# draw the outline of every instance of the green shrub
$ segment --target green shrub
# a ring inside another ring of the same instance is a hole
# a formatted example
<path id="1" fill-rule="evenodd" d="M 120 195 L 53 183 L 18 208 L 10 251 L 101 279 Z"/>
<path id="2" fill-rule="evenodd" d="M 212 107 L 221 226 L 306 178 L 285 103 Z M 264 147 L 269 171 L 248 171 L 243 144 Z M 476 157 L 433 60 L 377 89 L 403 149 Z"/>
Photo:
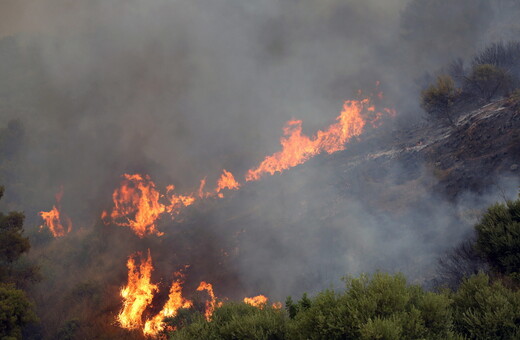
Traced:
<path id="1" fill-rule="evenodd" d="M 479 64 L 474 66 L 464 85 L 464 92 L 471 97 L 475 97 L 485 102 L 488 102 L 497 97 L 506 95 L 511 90 L 512 78 L 504 69 L 490 64 Z"/>
<path id="2" fill-rule="evenodd" d="M 453 117 L 453 109 L 460 94 L 460 91 L 455 86 L 453 79 L 449 76 L 444 75 L 438 77 L 436 84 L 432 85 L 422 92 L 421 99 L 421 106 L 429 115 L 433 120 L 448 120 L 450 124 L 454 124 Z"/>
<path id="3" fill-rule="evenodd" d="M 457 332 L 469 339 L 512 339 L 520 339 L 520 292 L 515 292 L 506 288 L 498 281 L 490 284 L 489 276 L 481 273 L 468 279 L 463 282 L 458 291 L 452 294 L 454 315 L 454 325 Z"/>
<path id="4" fill-rule="evenodd" d="M 172 333 L 171 339 L 179 340 L 186 339 L 205 339 L 209 340 L 214 339 L 245 340 L 279 340 L 286 339 L 286 325 L 288 318 L 285 311 L 266 306 L 262 309 L 248 305 L 244 303 L 228 303 L 216 309 L 210 322 L 206 321 L 201 314 L 195 317 L 192 323 L 185 327 Z"/>
<path id="5" fill-rule="evenodd" d="M 477 234 L 476 248 L 486 260 L 494 271 L 498 273 L 507 275 L 520 272 L 520 199 L 513 201 L 509 201 L 504 204 L 496 204 L 490 207 L 479 222 L 475 227 Z"/>

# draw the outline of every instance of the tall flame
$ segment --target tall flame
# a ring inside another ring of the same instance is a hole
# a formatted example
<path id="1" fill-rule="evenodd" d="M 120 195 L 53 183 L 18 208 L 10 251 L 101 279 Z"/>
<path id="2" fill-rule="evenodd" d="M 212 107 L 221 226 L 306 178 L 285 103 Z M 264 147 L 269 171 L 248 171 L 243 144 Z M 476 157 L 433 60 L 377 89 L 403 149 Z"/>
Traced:
<path id="1" fill-rule="evenodd" d="M 224 169 L 222 174 L 217 183 L 216 193 L 220 193 L 223 189 L 236 190 L 240 188 L 240 184 L 236 181 L 232 173 Z"/>
<path id="2" fill-rule="evenodd" d="M 179 309 L 184 308 L 189 308 L 193 306 L 193 302 L 182 297 L 182 293 L 183 275 L 176 272 L 177 276 L 181 276 L 181 278 L 173 282 L 170 290 L 168 300 L 161 311 L 157 315 L 151 319 L 146 321 L 142 332 L 146 335 L 156 335 L 165 329 L 165 326 L 163 320 L 168 317 L 172 317 L 176 316 Z"/>
<path id="3" fill-rule="evenodd" d="M 207 300 L 205 304 L 205 317 L 209 322 L 211 319 L 211 317 L 215 309 L 221 306 L 223 302 L 218 302 L 213 290 L 213 286 L 209 283 L 202 281 L 197 289 L 197 291 L 201 291 L 205 290 L 210 298 L 210 300 Z"/>
<path id="4" fill-rule="evenodd" d="M 45 225 L 50 231 L 54 237 L 60 237 L 64 236 L 72 230 L 72 222 L 70 218 L 65 215 L 61 213 L 60 206 L 60 202 L 63 196 L 63 187 L 60 187 L 60 190 L 56 193 L 55 197 L 56 203 L 51 210 L 47 212 L 43 211 L 39 213 L 41 217 L 44 221 L 44 225 L 40 225 L 41 230 Z"/>
<path id="5" fill-rule="evenodd" d="M 142 315 L 153 299 L 154 293 L 158 291 L 158 286 L 151 282 L 151 273 L 153 268 L 150 250 L 148 250 L 147 260 L 143 260 L 141 252 L 129 257 L 127 264 L 128 270 L 128 284 L 122 288 L 120 293 L 123 300 L 123 307 L 118 316 L 118 321 L 121 327 L 128 329 L 138 329 L 143 326 Z M 134 257 L 140 256 L 140 265 L 136 267 L 136 261 Z"/>
<path id="6" fill-rule="evenodd" d="M 167 187 L 167 195 L 166 199 L 170 204 L 164 204 L 160 201 L 163 196 L 156 188 L 155 184 L 148 175 L 132 174 L 124 174 L 120 188 L 116 189 L 112 195 L 114 207 L 110 215 L 104 210 L 101 217 L 106 220 L 109 215 L 112 223 L 124 227 L 129 227 L 141 238 L 148 234 L 163 235 L 157 228 L 156 223 L 163 213 L 167 212 L 174 216 L 184 207 L 191 205 L 195 200 L 193 196 L 176 195 L 170 192 L 175 188 L 171 185 Z"/>
<path id="7" fill-rule="evenodd" d="M 302 120 L 289 121 L 284 128 L 284 136 L 280 141 L 283 150 L 266 157 L 257 168 L 250 169 L 245 177 L 247 181 L 257 180 L 267 173 L 272 175 L 277 172 L 281 173 L 283 171 L 303 163 L 309 159 L 320 153 L 325 152 L 330 154 L 345 149 L 345 143 L 352 138 L 361 134 L 365 125 L 365 120 L 363 116 L 363 109 L 372 110 L 368 98 L 360 101 L 353 100 L 344 102 L 344 108 L 340 115 L 336 118 L 337 122 L 324 131 L 319 131 L 312 138 L 302 134 Z"/>

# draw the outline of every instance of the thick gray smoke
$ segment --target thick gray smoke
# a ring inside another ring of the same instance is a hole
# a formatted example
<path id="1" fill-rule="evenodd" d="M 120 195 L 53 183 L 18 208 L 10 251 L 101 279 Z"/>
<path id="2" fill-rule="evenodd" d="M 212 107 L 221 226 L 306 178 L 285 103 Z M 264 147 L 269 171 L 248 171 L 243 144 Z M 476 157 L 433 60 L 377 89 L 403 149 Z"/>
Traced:
<path id="1" fill-rule="evenodd" d="M 37 211 L 50 209 L 59 186 L 64 185 L 63 209 L 68 211 L 76 228 L 88 228 L 97 223 L 100 210 L 110 208 L 110 196 L 123 173 L 148 173 L 162 186 L 174 183 L 180 192 L 194 190 L 206 175 L 213 184 L 224 167 L 240 177 L 265 156 L 278 150 L 282 125 L 291 118 L 302 119 L 309 134 L 330 124 L 341 109 L 343 100 L 354 98 L 358 90 L 372 92 L 378 80 L 389 104 L 395 106 L 402 117 L 419 119 L 418 94 L 424 73 L 434 72 L 455 57 L 466 57 L 490 40 L 507 39 L 517 31 L 508 9 L 512 1 L 465 2 L 428 11 L 430 1 L 382 0 L 302 0 L 142 0 L 86 1 L 46 0 L 42 1 L 5 1 L 0 4 L 0 51 L 3 64 L 0 68 L 0 125 L 5 126 L 10 119 L 19 119 L 24 131 L 15 163 L 3 164 L 2 180 L 13 197 L 10 207 L 26 210 L 30 228 L 38 224 Z M 392 221 L 391 215 L 374 210 L 368 193 L 358 189 L 349 193 L 348 184 L 338 189 L 334 171 L 313 165 L 305 172 L 251 184 L 205 218 L 199 217 L 202 232 L 210 232 L 215 241 L 225 243 L 226 229 L 235 216 L 249 216 L 241 219 L 233 269 L 245 288 L 279 297 L 303 290 L 317 290 L 335 282 L 341 275 L 376 270 L 402 270 L 415 279 L 428 274 L 419 268 L 428 265 L 433 258 L 461 238 L 471 225 L 458 226 L 458 211 L 464 204 L 453 206 L 439 198 L 431 198 L 431 206 Z M 421 202 L 428 202 L 428 193 L 423 193 Z M 315 185 L 308 178 L 320 178 Z"/>

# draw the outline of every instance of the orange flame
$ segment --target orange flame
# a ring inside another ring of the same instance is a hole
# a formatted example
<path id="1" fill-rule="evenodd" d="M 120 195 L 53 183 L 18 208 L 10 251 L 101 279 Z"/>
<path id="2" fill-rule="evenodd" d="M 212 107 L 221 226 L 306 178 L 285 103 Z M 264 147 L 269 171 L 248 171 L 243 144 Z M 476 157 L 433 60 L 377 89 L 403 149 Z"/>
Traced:
<path id="1" fill-rule="evenodd" d="M 155 187 L 155 183 L 146 174 L 145 176 L 137 174 L 132 175 L 124 174 L 124 179 L 121 184 L 120 188 L 116 189 L 112 195 L 114 206 L 110 216 L 105 210 L 100 217 L 105 220 L 109 215 L 113 224 L 125 227 L 129 227 L 141 238 L 148 234 L 163 235 L 163 233 L 157 230 L 156 223 L 163 213 L 167 212 L 174 216 L 184 207 L 191 205 L 195 200 L 193 196 L 175 195 L 170 193 L 174 188 L 173 184 L 167 187 L 167 193 L 170 204 L 166 205 L 160 202 L 161 197 L 163 197 Z"/>
<path id="2" fill-rule="evenodd" d="M 210 298 L 210 300 L 206 301 L 205 306 L 205 317 L 209 322 L 211 319 L 211 317 L 215 309 L 221 306 L 223 302 L 217 302 L 217 299 L 214 293 L 212 285 L 203 281 L 202 281 L 197 289 L 197 291 L 201 291 L 206 290 Z"/>
<path id="3" fill-rule="evenodd" d="M 257 307 L 261 309 L 265 307 L 267 303 L 268 299 L 268 298 L 263 295 L 259 295 L 254 297 L 249 298 L 247 297 L 242 300 L 245 302 L 245 303 L 255 307 Z"/>
<path id="4" fill-rule="evenodd" d="M 146 261 L 142 259 L 142 254 L 138 253 L 133 256 L 137 257 L 137 255 L 141 258 L 139 267 L 137 267 L 134 257 L 130 256 L 127 263 L 128 271 L 128 284 L 122 288 L 120 293 L 123 299 L 123 307 L 118 316 L 118 321 L 122 328 L 129 329 L 137 329 L 143 327 L 142 315 L 152 300 L 155 292 L 158 291 L 158 286 L 151 283 L 151 273 L 153 269 L 150 251 L 149 249 Z"/>
<path id="5" fill-rule="evenodd" d="M 265 158 L 257 168 L 249 170 L 246 176 L 247 181 L 257 180 L 265 174 L 268 173 L 272 175 L 277 172 L 281 173 L 283 171 L 303 163 L 309 159 L 320 153 L 325 152 L 330 154 L 345 149 L 345 144 L 352 138 L 361 134 L 365 125 L 365 120 L 363 116 L 363 110 L 370 110 L 368 98 L 361 101 L 352 100 L 344 102 L 344 108 L 340 115 L 336 118 L 337 122 L 324 131 L 319 131 L 312 138 L 302 134 L 302 121 L 298 120 L 294 121 L 289 121 L 284 128 L 284 136 L 280 141 L 283 150 Z"/>
<path id="6" fill-rule="evenodd" d="M 224 169 L 222 174 L 218 181 L 217 182 L 217 187 L 215 191 L 218 193 L 223 189 L 236 190 L 240 188 L 240 184 L 236 181 L 232 173 L 227 171 Z"/>
<path id="7" fill-rule="evenodd" d="M 51 211 L 46 212 L 42 210 L 39 214 L 44 221 L 44 225 L 39 226 L 42 230 L 44 226 L 48 227 L 50 231 L 54 237 L 60 237 L 64 236 L 72 230 L 72 222 L 70 218 L 60 212 L 60 202 L 62 198 L 63 194 L 63 188 L 62 186 L 55 196 L 56 203 L 53 207 Z"/>
<path id="8" fill-rule="evenodd" d="M 150 336 L 155 335 L 164 330 L 165 326 L 163 320 L 168 317 L 172 317 L 176 316 L 179 309 L 184 308 L 189 308 L 193 306 L 193 302 L 182 297 L 182 293 L 183 275 L 179 273 L 175 273 L 182 278 L 173 282 L 170 290 L 168 300 L 161 311 L 157 315 L 151 319 L 146 321 L 143 329 L 143 333 Z"/>

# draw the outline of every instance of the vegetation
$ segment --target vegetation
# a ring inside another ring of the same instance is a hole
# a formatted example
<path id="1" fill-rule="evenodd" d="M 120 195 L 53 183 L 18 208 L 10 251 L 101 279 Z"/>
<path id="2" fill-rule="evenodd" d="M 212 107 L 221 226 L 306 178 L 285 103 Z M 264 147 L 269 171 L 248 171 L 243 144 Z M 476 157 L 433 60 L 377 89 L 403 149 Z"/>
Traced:
<path id="1" fill-rule="evenodd" d="M 33 308 L 24 291 L 16 287 L 25 287 L 30 283 L 37 280 L 38 276 L 36 268 L 29 265 L 20 265 L 20 257 L 29 250 L 30 246 L 28 239 L 22 235 L 23 231 L 23 227 L 24 215 L 19 212 L 11 212 L 6 215 L 0 213 L 0 337 L 3 339 L 21 339 L 23 327 L 37 320 Z M 3 196 L 4 188 L 0 186 L 0 198 Z"/>
<path id="2" fill-rule="evenodd" d="M 457 114 L 467 108 L 488 103 L 499 98 L 508 98 L 507 104 L 516 108 L 518 101 L 518 89 L 520 85 L 520 42 L 511 42 L 507 43 L 493 43 L 474 56 L 469 69 L 464 66 L 464 61 L 460 58 L 453 61 L 442 71 L 443 74 L 438 76 L 436 82 L 428 86 L 421 94 L 421 105 L 431 119 L 435 121 L 447 120 L 452 123 Z"/>
<path id="3" fill-rule="evenodd" d="M 168 335 L 174 340 L 202 339 L 249 339 L 258 340 L 281 339 L 389 339 L 520 339 L 520 291 L 516 282 L 520 266 L 520 199 L 491 206 L 475 226 L 476 237 L 466 241 L 441 260 L 440 281 L 443 285 L 438 292 L 430 292 L 417 285 L 409 285 L 401 274 L 393 275 L 382 273 L 345 279 L 345 289 L 341 291 L 325 290 L 310 299 L 305 293 L 296 303 L 291 297 L 286 298 L 285 311 L 271 307 L 258 308 L 242 303 L 226 303 L 216 310 L 211 321 L 207 321 L 202 315 L 194 310 L 182 310 L 178 316 L 168 321 L 172 329 L 178 329 Z"/>
<path id="4" fill-rule="evenodd" d="M 421 105 L 430 116 L 435 119 L 447 119 L 451 125 L 455 124 L 452 117 L 453 113 L 453 109 L 460 92 L 459 90 L 455 88 L 455 83 L 451 77 L 443 75 L 438 77 L 435 85 L 432 85 L 422 92 Z"/>

